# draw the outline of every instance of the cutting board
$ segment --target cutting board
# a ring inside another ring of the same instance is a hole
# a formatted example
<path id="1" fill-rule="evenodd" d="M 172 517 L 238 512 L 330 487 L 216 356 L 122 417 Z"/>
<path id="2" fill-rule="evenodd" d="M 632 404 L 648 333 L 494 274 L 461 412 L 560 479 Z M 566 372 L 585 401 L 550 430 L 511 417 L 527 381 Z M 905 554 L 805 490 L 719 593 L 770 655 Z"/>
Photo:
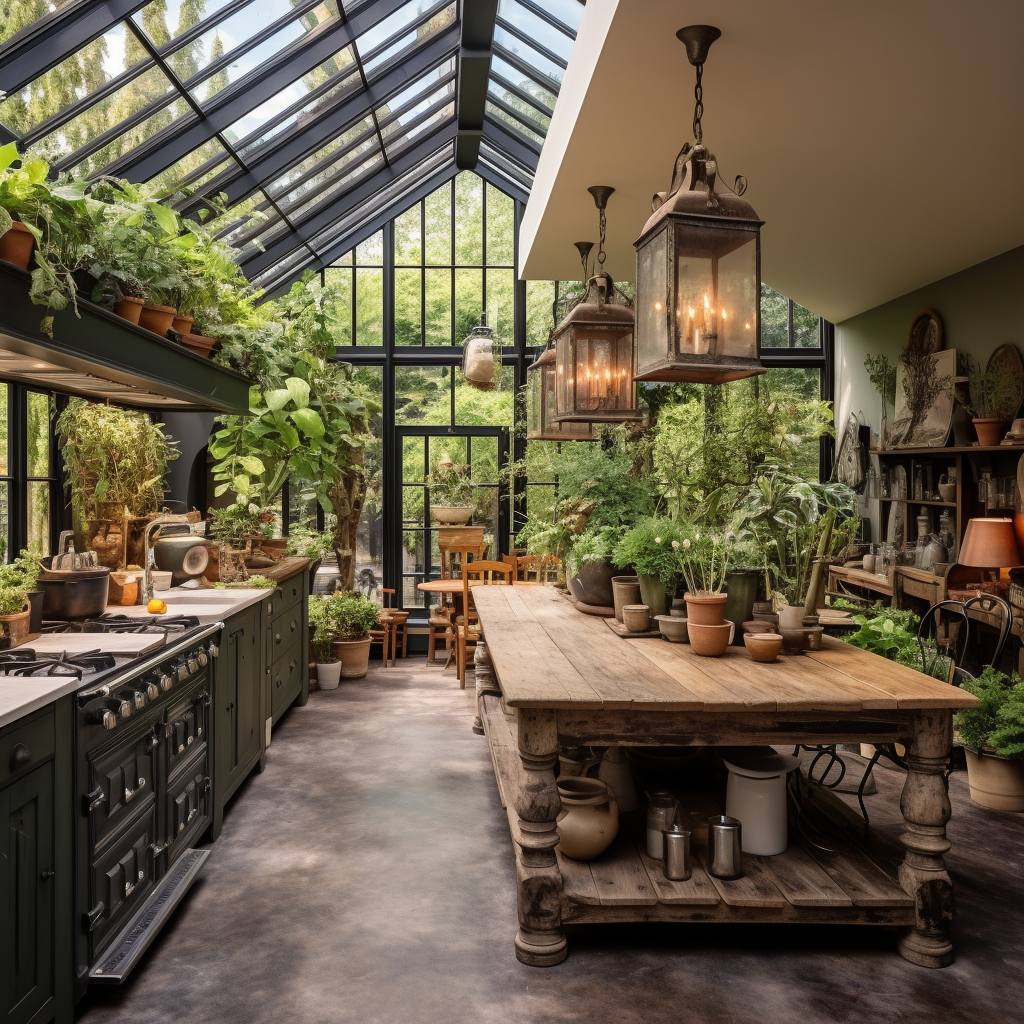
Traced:
<path id="1" fill-rule="evenodd" d="M 64 633 L 62 634 L 44 634 L 37 639 L 23 645 L 41 653 L 79 653 L 98 650 L 112 654 L 133 655 L 147 654 L 162 647 L 166 640 L 165 635 L 152 633 L 124 633 L 120 634 L 86 633 Z"/>

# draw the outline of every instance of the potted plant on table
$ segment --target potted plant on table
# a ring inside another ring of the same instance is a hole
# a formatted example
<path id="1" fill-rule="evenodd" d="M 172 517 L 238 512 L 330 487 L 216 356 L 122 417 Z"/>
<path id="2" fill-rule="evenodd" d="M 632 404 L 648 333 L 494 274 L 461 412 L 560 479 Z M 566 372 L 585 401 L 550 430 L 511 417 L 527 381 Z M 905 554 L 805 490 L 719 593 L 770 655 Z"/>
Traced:
<path id="1" fill-rule="evenodd" d="M 680 557 L 684 535 L 677 523 L 665 518 L 645 517 L 623 535 L 614 552 L 614 562 L 620 566 L 633 566 L 640 586 L 642 603 L 648 606 L 651 617 L 666 614 L 669 595 L 673 594 L 682 572 Z"/>
<path id="2" fill-rule="evenodd" d="M 24 642 L 28 634 L 29 619 L 28 596 L 29 589 L 26 583 L 22 568 L 12 563 L 0 565 L 0 649 L 15 647 Z"/>
<path id="3" fill-rule="evenodd" d="M 980 805 L 999 810 L 1024 811 L 1024 680 L 1015 674 L 1009 678 L 988 665 L 977 679 L 962 681 L 961 687 L 981 699 L 980 706 L 957 711 L 954 720 L 956 731 L 966 748 L 969 786 L 972 800 Z"/>
<path id="4" fill-rule="evenodd" d="M 466 524 L 471 520 L 474 509 L 474 496 L 469 465 L 453 462 L 445 454 L 433 466 L 427 480 L 430 494 L 431 514 L 438 523 L 454 525 Z"/>
<path id="5" fill-rule="evenodd" d="M 274 530 L 274 509 L 240 497 L 224 508 L 210 508 L 209 512 L 212 535 L 219 542 L 217 555 L 219 578 L 222 583 L 247 578 L 249 568 L 259 568 L 264 566 L 248 564 L 253 560 L 253 543 L 272 537 Z"/>
<path id="6" fill-rule="evenodd" d="M 309 570 L 310 586 L 312 590 L 313 580 L 324 557 L 333 550 L 333 542 L 329 532 L 320 532 L 303 525 L 297 525 L 290 528 L 286 541 L 286 551 L 290 555 L 309 559 L 311 564 Z"/>
<path id="7" fill-rule="evenodd" d="M 341 669 L 341 662 L 335 651 L 334 645 L 339 636 L 338 607 L 335 595 L 314 596 L 310 599 L 308 612 L 311 635 L 311 643 L 316 666 L 316 676 L 317 684 L 321 690 L 335 689 L 339 684 Z"/>
<path id="8" fill-rule="evenodd" d="M 719 625 L 723 623 L 728 596 L 724 588 L 729 570 L 732 538 L 707 529 L 698 531 L 692 523 L 680 530 L 681 539 L 673 542 L 679 561 L 680 571 L 686 586 L 685 596 L 688 625 Z"/>
<path id="9" fill-rule="evenodd" d="M 352 592 L 344 592 L 330 595 L 338 633 L 333 647 L 341 663 L 340 675 L 344 678 L 359 678 L 365 676 L 368 670 L 369 650 L 371 642 L 370 631 L 380 624 L 381 607 L 367 598 Z"/>
<path id="10" fill-rule="evenodd" d="M 979 445 L 991 447 L 999 445 L 1007 421 L 1014 416 L 1022 398 L 1020 381 L 1010 374 L 1001 371 L 998 366 L 991 365 L 983 370 L 980 362 L 970 355 L 966 355 L 966 375 L 968 379 L 969 395 L 965 397 L 961 391 L 956 392 L 958 399 L 972 418 L 978 437 Z"/>

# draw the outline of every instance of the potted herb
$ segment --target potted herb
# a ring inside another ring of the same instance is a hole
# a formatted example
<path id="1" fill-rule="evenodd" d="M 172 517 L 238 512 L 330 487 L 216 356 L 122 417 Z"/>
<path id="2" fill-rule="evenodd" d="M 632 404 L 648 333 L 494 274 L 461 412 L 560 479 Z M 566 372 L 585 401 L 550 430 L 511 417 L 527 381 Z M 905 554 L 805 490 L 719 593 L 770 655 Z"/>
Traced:
<path id="1" fill-rule="evenodd" d="M 29 619 L 28 596 L 29 589 L 26 583 L 23 570 L 13 563 L 0 565 L 0 649 L 15 647 L 24 642 L 28 634 Z"/>
<path id="2" fill-rule="evenodd" d="M 954 721 L 957 732 L 966 747 L 969 785 L 972 800 L 980 805 L 999 810 L 1024 811 L 1024 680 L 1015 674 L 1009 678 L 988 665 L 977 679 L 962 681 L 961 686 L 981 700 L 980 706 L 957 711 Z"/>
<path id="3" fill-rule="evenodd" d="M 341 677 L 346 678 L 359 678 L 367 675 L 370 644 L 370 631 L 379 625 L 381 609 L 374 601 L 355 593 L 341 592 L 330 596 L 334 609 L 338 630 L 337 638 L 334 642 L 334 649 L 341 662 Z"/>
<path id="4" fill-rule="evenodd" d="M 620 566 L 633 566 L 640 586 L 642 602 L 648 606 L 651 617 L 667 613 L 667 595 L 674 592 L 682 571 L 679 553 L 684 537 L 677 524 L 666 518 L 646 517 L 624 533 L 614 552 L 614 562 Z"/>
<path id="5" fill-rule="evenodd" d="M 688 624 L 717 626 L 723 623 L 728 596 L 724 589 L 729 568 L 731 538 L 707 529 L 699 530 L 691 523 L 681 531 L 682 537 L 672 542 L 678 556 L 680 571 L 686 586 L 685 598 Z"/>
<path id="6" fill-rule="evenodd" d="M 313 596 L 309 603 L 309 623 L 311 631 L 311 641 L 316 667 L 317 684 L 321 690 L 335 689 L 339 685 L 341 662 L 335 652 L 334 645 L 339 636 L 338 609 L 336 595 Z"/>
<path id="7" fill-rule="evenodd" d="M 983 370 L 979 361 L 969 354 L 966 358 L 966 375 L 968 379 L 969 396 L 965 397 L 962 392 L 958 392 L 958 399 L 972 418 L 980 446 L 994 447 L 999 444 L 1007 421 L 1013 417 L 1022 400 L 1020 381 L 1010 374 L 1000 372 L 999 367 L 992 365 Z"/>
<path id="8" fill-rule="evenodd" d="M 453 462 L 446 456 L 442 456 L 434 465 L 427 479 L 430 496 L 431 514 L 438 523 L 454 525 L 466 524 L 471 520 L 474 509 L 474 494 L 468 465 Z"/>

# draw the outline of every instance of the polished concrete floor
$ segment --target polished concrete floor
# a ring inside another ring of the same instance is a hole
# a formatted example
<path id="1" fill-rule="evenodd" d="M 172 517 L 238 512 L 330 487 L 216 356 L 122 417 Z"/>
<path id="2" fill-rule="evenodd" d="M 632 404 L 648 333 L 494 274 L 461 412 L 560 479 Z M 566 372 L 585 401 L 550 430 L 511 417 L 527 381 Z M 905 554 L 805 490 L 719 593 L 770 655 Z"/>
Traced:
<path id="1" fill-rule="evenodd" d="M 985 811 L 969 802 L 964 775 L 953 775 L 950 870 L 957 891 L 956 964 L 939 972 L 914 967 L 895 954 L 893 935 L 878 930 L 731 926 L 612 926 L 571 931 L 569 960 L 544 971 L 523 966 L 514 959 L 512 941 L 516 926 L 513 854 L 484 739 L 471 733 L 472 690 L 460 691 L 451 672 L 413 660 L 329 692 L 312 694 L 307 708 L 293 708 L 275 731 L 264 774 L 251 777 L 234 800 L 201 880 L 124 988 L 91 996 L 80 1007 L 82 1022 L 273 1024 L 448 1024 L 532 1021 L 596 1024 L 858 1022 L 1021 1024 L 1024 1019 L 1024 816 Z M 873 820 L 883 827 L 896 821 L 901 778 L 894 772 L 879 772 L 879 793 L 868 800 Z"/>

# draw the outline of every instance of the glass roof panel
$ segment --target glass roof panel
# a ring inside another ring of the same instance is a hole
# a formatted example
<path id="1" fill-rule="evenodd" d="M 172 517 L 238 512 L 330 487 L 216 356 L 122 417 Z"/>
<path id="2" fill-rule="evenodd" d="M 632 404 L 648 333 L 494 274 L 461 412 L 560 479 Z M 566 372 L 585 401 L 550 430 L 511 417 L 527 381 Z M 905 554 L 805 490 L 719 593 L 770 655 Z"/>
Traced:
<path id="1" fill-rule="evenodd" d="M 584 5 L 578 0 L 543 0 L 537 5 L 543 8 L 546 12 L 564 25 L 575 37 L 582 19 Z"/>
<path id="2" fill-rule="evenodd" d="M 569 59 L 574 40 L 574 32 L 561 31 L 526 7 L 514 0 L 500 0 L 498 13 L 498 17 L 508 23 L 523 38 L 533 41 L 565 62 Z"/>
<path id="3" fill-rule="evenodd" d="M 294 128 L 308 123 L 328 110 L 343 97 L 362 87 L 362 83 L 351 47 L 346 47 L 312 71 L 303 76 L 232 124 L 224 134 L 233 143 L 240 140 L 246 140 L 238 151 L 239 155 L 249 155 L 273 139 Z M 302 102 L 311 92 L 316 92 L 313 99 Z M 276 122 L 268 129 L 261 131 L 269 122 Z"/>
<path id="4" fill-rule="evenodd" d="M 212 139 L 149 180 L 151 184 L 192 189 L 197 189 L 229 167 L 238 167 L 218 140 Z"/>
<path id="5" fill-rule="evenodd" d="M 382 133 L 385 137 L 387 154 L 390 159 L 394 159 L 409 145 L 416 139 L 433 127 L 451 119 L 455 114 L 455 105 L 452 101 L 417 122 L 407 126 L 403 125 L 396 121 L 386 130 Z M 394 134 L 390 133 L 390 129 L 395 129 Z"/>
<path id="6" fill-rule="evenodd" d="M 527 66 L 534 70 L 536 81 L 541 82 L 549 78 L 556 88 L 560 86 L 564 76 L 565 68 L 530 46 L 523 40 L 498 25 L 495 29 L 495 54 L 499 56 L 504 54 L 514 55 Z"/>
<path id="7" fill-rule="evenodd" d="M 425 94 L 438 82 L 455 73 L 455 58 L 453 57 L 434 68 L 394 95 L 390 97 L 386 103 L 377 108 L 376 114 L 379 119 L 384 119 L 390 116 L 391 112 L 398 111 L 421 95 Z"/>
<path id="8" fill-rule="evenodd" d="M 70 11 L 85 0 L 19 0 L 12 1 L 0 3 L 0 43 L 5 42 L 18 32 L 31 26 L 55 12 Z"/>
<path id="9" fill-rule="evenodd" d="M 496 81 L 514 86 L 534 97 L 540 105 L 553 111 L 557 98 L 557 91 L 553 91 L 550 87 L 541 84 L 514 67 L 496 53 L 492 55 L 491 68 L 492 81 Z"/>
<path id="10" fill-rule="evenodd" d="M 197 102 L 204 103 L 264 64 L 268 64 L 296 42 L 322 30 L 324 26 L 340 20 L 336 0 L 326 0 L 307 10 L 264 39 L 246 49 L 241 45 L 253 38 L 257 30 L 246 24 L 243 16 L 251 7 L 259 5 L 260 0 L 255 5 L 251 4 L 194 43 L 185 46 L 170 58 L 169 65 L 182 78 L 198 84 L 191 84 L 190 93 Z M 237 30 L 237 36 L 228 32 L 236 18 L 243 19 Z M 187 56 L 201 41 L 203 48 L 194 59 Z M 214 72 L 201 79 L 195 77 L 215 66 Z M 182 73 L 190 70 L 194 62 L 196 70 L 194 75 Z M 233 59 L 221 64 L 216 63 L 234 54 Z M 282 0 L 261 0 L 269 4 L 277 4 Z"/>
<path id="11" fill-rule="evenodd" d="M 59 64 L 0 103 L 0 123 L 22 136 L 104 88 L 122 73 L 147 57 L 146 52 L 124 23 L 120 23 Z"/>
<path id="12" fill-rule="evenodd" d="M 520 119 L 543 139 L 550 124 L 550 118 L 532 104 L 525 101 L 517 95 L 507 90 L 502 89 L 498 83 L 492 81 L 488 88 L 488 97 L 513 108 Z"/>
<path id="13" fill-rule="evenodd" d="M 52 160 L 58 160 L 76 152 L 106 133 L 114 130 L 152 105 L 171 95 L 178 96 L 171 83 L 157 67 L 152 67 L 125 84 L 115 92 L 92 104 L 65 123 L 55 128 L 37 142 L 34 147 Z M 169 123 L 184 110 L 166 118 L 164 123 Z"/>
<path id="14" fill-rule="evenodd" d="M 415 120 L 428 110 L 448 97 L 455 97 L 455 81 L 450 80 L 437 89 L 411 102 L 403 104 L 393 103 L 375 110 L 378 121 L 382 126 L 382 136 L 386 137 Z"/>
<path id="15" fill-rule="evenodd" d="M 193 29 L 202 22 L 210 22 L 223 8 L 236 4 L 239 0 L 156 0 L 132 15 L 133 22 L 145 32 L 150 41 L 159 49 Z"/>
<path id="16" fill-rule="evenodd" d="M 525 123 L 488 99 L 485 108 L 487 114 L 520 135 L 528 139 L 535 149 L 539 150 L 544 141 L 544 136 L 528 127 Z"/>
<path id="17" fill-rule="evenodd" d="M 343 160 L 342 156 L 337 156 L 330 162 L 326 159 L 338 151 L 354 143 L 363 136 L 375 140 L 375 134 L 373 122 L 368 116 L 326 145 L 297 164 L 268 184 L 267 189 L 268 194 L 275 197 L 289 191 L 308 176 L 319 174 L 329 177 L 332 168 Z"/>
<path id="18" fill-rule="evenodd" d="M 309 199 L 296 205 L 281 206 L 291 221 L 297 224 L 312 210 L 343 191 L 356 179 L 376 169 L 383 164 L 383 155 L 374 141 L 374 149 L 363 159 L 353 158 L 339 167 L 326 186 L 320 183 L 319 187 Z M 295 197 L 300 199 L 309 192 L 303 190 Z"/>
<path id="19" fill-rule="evenodd" d="M 485 139 L 481 142 L 480 153 L 480 162 L 496 170 L 504 177 L 519 184 L 528 191 L 531 187 L 533 182 L 533 175 L 530 170 L 504 153 L 494 148 Z"/>
<path id="20" fill-rule="evenodd" d="M 405 55 L 411 50 L 453 23 L 457 13 L 457 4 L 451 3 L 435 13 L 425 21 L 396 39 L 377 53 L 371 53 L 368 59 L 364 59 L 364 67 L 368 77 L 373 77 L 376 72 Z M 365 37 L 372 34 L 375 30 L 371 30 L 358 41 L 361 53 L 370 53 Z M 420 14 L 428 7 L 420 2 Z M 408 5 L 395 14 L 402 14 L 410 5 Z"/>

